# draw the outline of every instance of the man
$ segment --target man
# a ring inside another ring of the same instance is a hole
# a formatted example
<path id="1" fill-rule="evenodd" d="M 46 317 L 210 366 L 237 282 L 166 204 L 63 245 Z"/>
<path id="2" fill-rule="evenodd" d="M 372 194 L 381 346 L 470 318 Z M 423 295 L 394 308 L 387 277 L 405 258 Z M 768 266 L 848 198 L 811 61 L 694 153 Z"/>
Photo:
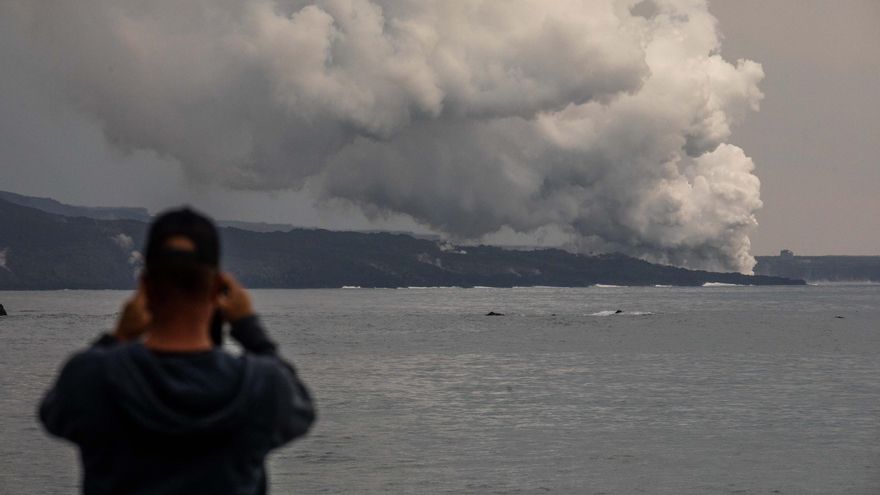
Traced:
<path id="1" fill-rule="evenodd" d="M 39 407 L 39 417 L 50 433 L 78 444 L 83 467 L 83 493 L 88 494 L 265 494 L 268 486 L 264 461 L 268 452 L 306 433 L 315 418 L 310 396 L 290 365 L 281 360 L 254 313 L 249 295 L 232 277 L 219 271 L 219 238 L 212 221 L 186 208 L 161 215 L 150 228 L 145 255 L 145 267 L 136 296 L 126 304 L 114 334 L 101 337 L 91 348 L 70 358 Z M 245 351 L 239 356 L 227 353 L 218 345 L 222 333 L 210 330 L 217 310 L 231 326 L 231 335 Z"/>

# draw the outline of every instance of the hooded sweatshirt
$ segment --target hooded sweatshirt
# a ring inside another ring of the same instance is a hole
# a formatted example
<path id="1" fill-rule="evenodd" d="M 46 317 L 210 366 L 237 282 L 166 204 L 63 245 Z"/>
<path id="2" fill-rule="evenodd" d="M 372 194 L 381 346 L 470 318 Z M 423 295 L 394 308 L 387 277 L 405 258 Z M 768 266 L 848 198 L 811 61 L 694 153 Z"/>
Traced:
<path id="1" fill-rule="evenodd" d="M 120 344 L 107 334 L 88 349 L 73 356 L 64 366 L 55 385 L 48 391 L 39 408 L 39 417 L 50 434 L 70 440 L 79 446 L 83 468 L 83 493 L 87 495 L 160 494 L 260 495 L 267 493 L 267 478 L 264 462 L 269 451 L 305 434 L 316 417 L 309 394 L 292 367 L 278 356 L 275 345 L 265 334 L 255 316 L 233 322 L 231 334 L 246 351 L 238 357 L 217 348 L 201 352 L 156 352 L 138 343 Z"/>

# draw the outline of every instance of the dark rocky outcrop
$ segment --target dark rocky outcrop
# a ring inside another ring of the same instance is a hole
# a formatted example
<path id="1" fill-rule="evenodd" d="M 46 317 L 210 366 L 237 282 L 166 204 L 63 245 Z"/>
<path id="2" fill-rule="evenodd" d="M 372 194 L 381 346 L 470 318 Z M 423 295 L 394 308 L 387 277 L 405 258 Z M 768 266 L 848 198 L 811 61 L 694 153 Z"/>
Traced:
<path id="1" fill-rule="evenodd" d="M 3 305 L 1 303 L 0 305 L 0 316 L 7 316 L 7 313 Z"/>

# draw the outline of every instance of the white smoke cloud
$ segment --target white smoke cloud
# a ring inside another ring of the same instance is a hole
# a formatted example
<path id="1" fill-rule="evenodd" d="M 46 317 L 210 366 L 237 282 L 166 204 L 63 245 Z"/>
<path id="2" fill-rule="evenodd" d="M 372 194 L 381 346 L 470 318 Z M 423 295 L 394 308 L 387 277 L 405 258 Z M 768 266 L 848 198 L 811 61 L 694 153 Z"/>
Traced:
<path id="1" fill-rule="evenodd" d="M 144 258 L 141 252 L 133 249 L 134 241 L 132 237 L 124 233 L 120 233 L 111 237 L 111 240 L 124 252 L 128 255 L 127 263 L 134 268 L 133 277 L 137 279 L 144 264 Z"/>
<path id="2" fill-rule="evenodd" d="M 18 16 L 36 56 L 43 58 L 81 108 L 101 120 L 108 138 L 122 147 L 153 150 L 180 162 L 190 179 L 244 189 L 300 188 L 307 181 L 328 197 L 353 202 L 369 214 L 403 213 L 458 240 L 476 239 L 500 229 L 529 232 L 551 227 L 569 233 L 578 249 L 624 252 L 651 260 L 698 268 L 751 271 L 748 236 L 761 203 L 751 160 L 728 140 L 731 126 L 759 105 L 762 68 L 752 61 L 739 61 L 734 65 L 721 58 L 717 25 L 703 0 L 479 0 L 458 2 L 445 0 L 206 0 L 137 2 L 133 0 L 7 1 L 3 14 Z"/>
<path id="3" fill-rule="evenodd" d="M 111 240 L 119 247 L 124 251 L 129 251 L 132 249 L 134 242 L 132 237 L 123 233 L 120 233 L 116 235 L 111 237 Z"/>
<path id="4" fill-rule="evenodd" d="M 143 266 L 144 262 L 144 258 L 141 252 L 135 250 L 130 252 L 128 260 L 127 260 L 130 265 L 135 266 L 139 270 Z"/>

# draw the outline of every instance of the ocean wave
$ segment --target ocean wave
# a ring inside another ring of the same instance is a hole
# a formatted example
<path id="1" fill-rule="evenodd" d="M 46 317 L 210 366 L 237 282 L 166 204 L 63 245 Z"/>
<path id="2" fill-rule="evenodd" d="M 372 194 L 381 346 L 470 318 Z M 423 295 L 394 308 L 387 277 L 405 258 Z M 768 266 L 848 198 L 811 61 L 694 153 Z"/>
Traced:
<path id="1" fill-rule="evenodd" d="M 807 285 L 812 286 L 871 286 L 880 285 L 880 282 L 871 280 L 852 280 L 842 281 L 820 280 L 810 280 Z"/>
<path id="2" fill-rule="evenodd" d="M 602 317 L 609 316 L 638 316 L 653 315 L 653 312 L 643 311 L 633 311 L 611 310 L 605 310 L 589 314 L 589 316 L 598 316 Z"/>
<path id="3" fill-rule="evenodd" d="M 513 289 L 564 289 L 569 287 L 553 286 L 536 285 L 534 286 L 513 286 Z"/>

